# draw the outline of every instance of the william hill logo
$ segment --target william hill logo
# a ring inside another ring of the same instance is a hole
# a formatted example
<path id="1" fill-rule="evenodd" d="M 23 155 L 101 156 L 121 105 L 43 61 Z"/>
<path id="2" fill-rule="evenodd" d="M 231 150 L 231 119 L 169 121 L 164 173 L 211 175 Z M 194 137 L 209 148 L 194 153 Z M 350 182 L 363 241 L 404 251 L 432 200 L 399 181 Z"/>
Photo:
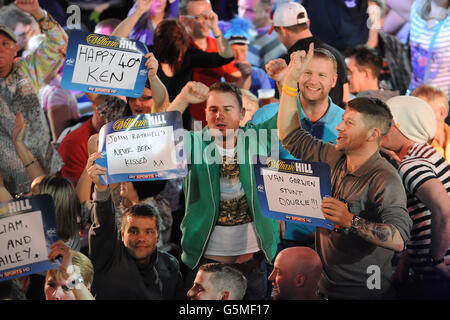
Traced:
<path id="1" fill-rule="evenodd" d="M 164 114 L 159 114 L 161 115 L 148 116 L 144 119 L 138 120 L 134 118 L 130 118 L 120 119 L 114 122 L 112 127 L 114 131 L 120 131 L 134 129 L 139 129 L 146 128 L 149 126 L 161 125 L 166 123 L 165 116 Z"/>
<path id="2" fill-rule="evenodd" d="M 91 34 L 87 36 L 86 41 L 89 45 L 94 45 L 103 47 L 116 48 L 120 45 L 118 41 L 110 40 L 110 38 L 109 37 L 96 34 Z"/>

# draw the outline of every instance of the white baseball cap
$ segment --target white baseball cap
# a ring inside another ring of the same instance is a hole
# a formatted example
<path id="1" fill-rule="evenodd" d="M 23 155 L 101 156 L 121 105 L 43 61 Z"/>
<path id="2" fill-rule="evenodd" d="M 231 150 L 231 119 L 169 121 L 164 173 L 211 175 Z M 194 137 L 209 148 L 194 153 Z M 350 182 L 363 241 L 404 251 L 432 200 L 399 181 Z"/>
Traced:
<path id="1" fill-rule="evenodd" d="M 308 19 L 307 13 L 305 8 L 300 4 L 296 2 L 286 2 L 278 5 L 273 15 L 273 24 L 267 34 L 271 34 L 274 28 L 279 26 L 285 27 L 292 26 L 300 24 L 307 23 Z"/>

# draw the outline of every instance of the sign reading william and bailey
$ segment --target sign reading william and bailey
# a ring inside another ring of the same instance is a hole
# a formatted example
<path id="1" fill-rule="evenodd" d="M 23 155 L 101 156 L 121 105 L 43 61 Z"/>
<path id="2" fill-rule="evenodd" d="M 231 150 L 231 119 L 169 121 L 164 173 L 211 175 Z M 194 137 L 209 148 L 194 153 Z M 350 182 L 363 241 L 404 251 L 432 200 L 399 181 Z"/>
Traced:
<path id="1" fill-rule="evenodd" d="M 148 71 L 145 65 L 145 55 L 148 51 L 147 47 L 141 42 L 123 38 L 92 33 L 88 33 L 78 30 L 74 30 L 70 32 L 69 40 L 62 78 L 61 85 L 64 89 L 110 95 L 115 95 L 133 97 L 141 97 L 147 80 Z"/>
<path id="2" fill-rule="evenodd" d="M 45 271 L 58 267 L 60 264 L 60 260 L 49 261 L 48 256 L 51 244 L 58 240 L 57 229 L 53 200 L 49 194 L 42 194 L 25 198 L 0 203 L 0 281 L 11 279 Z"/>

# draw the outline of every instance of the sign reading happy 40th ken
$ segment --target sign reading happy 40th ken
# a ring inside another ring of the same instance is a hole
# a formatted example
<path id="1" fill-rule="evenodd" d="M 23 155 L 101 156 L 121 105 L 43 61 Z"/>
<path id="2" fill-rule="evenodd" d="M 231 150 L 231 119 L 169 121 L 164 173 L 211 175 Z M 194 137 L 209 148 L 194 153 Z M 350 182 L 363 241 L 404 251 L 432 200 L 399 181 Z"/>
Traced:
<path id="1" fill-rule="evenodd" d="M 70 34 L 61 85 L 64 89 L 110 95 L 115 95 L 133 97 L 141 97 L 147 80 L 148 71 L 145 65 L 145 55 L 148 51 L 147 47 L 141 42 L 123 38 L 92 33 L 88 33 L 77 30 L 73 30 Z"/>

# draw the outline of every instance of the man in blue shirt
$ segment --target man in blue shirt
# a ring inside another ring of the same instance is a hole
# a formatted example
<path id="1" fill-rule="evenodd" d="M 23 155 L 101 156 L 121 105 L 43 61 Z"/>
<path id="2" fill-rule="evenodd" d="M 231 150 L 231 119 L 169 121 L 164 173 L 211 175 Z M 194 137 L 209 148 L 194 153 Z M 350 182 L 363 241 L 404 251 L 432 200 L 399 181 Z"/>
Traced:
<path id="1" fill-rule="evenodd" d="M 336 59 L 331 52 L 323 48 L 318 48 L 314 50 L 314 55 L 306 70 L 299 79 L 298 86 L 300 92 L 297 96 L 297 106 L 300 117 L 301 125 L 313 136 L 326 142 L 335 143 L 337 136 L 336 126 L 341 122 L 344 110 L 334 103 L 329 96 L 330 90 L 336 85 L 337 79 L 337 64 Z M 290 222 L 280 223 L 280 233 L 281 240 L 278 251 L 291 246 L 313 246 L 314 242 L 313 236 L 315 228 L 307 225 Z M 276 59 L 269 62 L 266 68 L 267 72 L 272 79 L 279 83 L 283 83 L 283 79 L 287 66 L 284 59 Z M 256 124 L 266 120 L 278 112 L 279 103 L 269 104 L 256 111 L 251 121 Z M 295 159 L 280 144 L 280 158 L 289 159 Z M 282 90 L 289 90 L 288 87 Z"/>

